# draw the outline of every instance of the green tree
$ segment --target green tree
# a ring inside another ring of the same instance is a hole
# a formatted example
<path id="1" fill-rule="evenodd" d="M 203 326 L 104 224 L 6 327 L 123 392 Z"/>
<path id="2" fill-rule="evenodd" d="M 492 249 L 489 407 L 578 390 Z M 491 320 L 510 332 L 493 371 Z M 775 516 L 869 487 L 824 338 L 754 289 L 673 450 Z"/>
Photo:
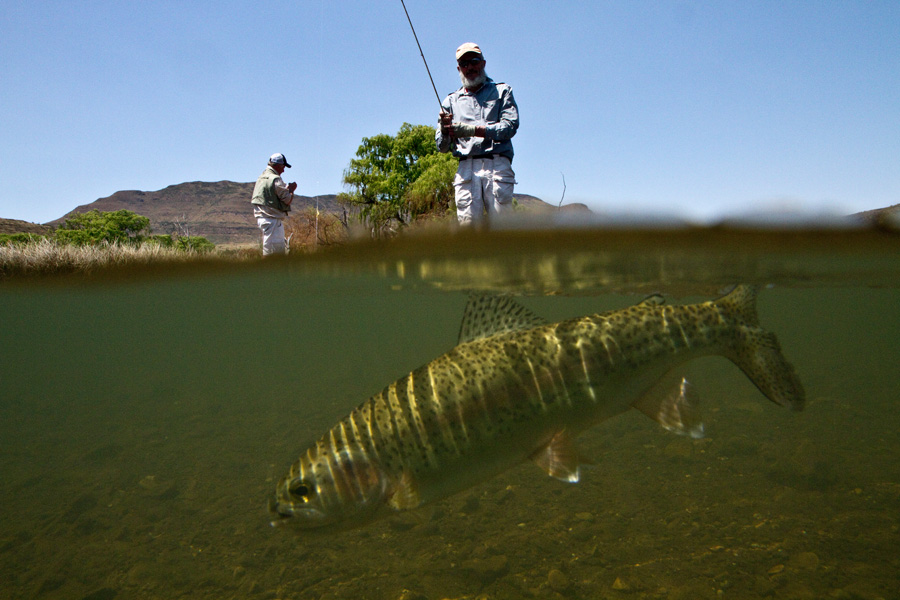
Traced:
<path id="1" fill-rule="evenodd" d="M 455 198 L 453 180 L 458 164 L 458 160 L 448 154 L 440 153 L 434 153 L 420 159 L 421 174 L 408 187 L 404 197 L 406 206 L 413 220 L 425 217 L 443 217 L 450 211 L 455 213 Z"/>
<path id="2" fill-rule="evenodd" d="M 144 233 L 149 233 L 149 218 L 139 215 L 127 210 L 121 210 L 113 212 L 101 212 L 96 209 L 70 217 L 56 230 L 55 235 L 56 240 L 63 243 L 77 245 L 92 245 L 104 242 L 113 243 L 136 243 L 142 241 Z"/>
<path id="3" fill-rule="evenodd" d="M 456 159 L 450 155 L 439 153 L 434 140 L 435 130 L 432 126 L 404 123 L 396 136 L 381 134 L 363 139 L 342 180 L 353 191 L 340 195 L 340 200 L 357 208 L 360 220 L 370 225 L 376 236 L 395 231 L 424 216 L 445 213 L 452 198 L 452 178 L 456 168 Z"/>

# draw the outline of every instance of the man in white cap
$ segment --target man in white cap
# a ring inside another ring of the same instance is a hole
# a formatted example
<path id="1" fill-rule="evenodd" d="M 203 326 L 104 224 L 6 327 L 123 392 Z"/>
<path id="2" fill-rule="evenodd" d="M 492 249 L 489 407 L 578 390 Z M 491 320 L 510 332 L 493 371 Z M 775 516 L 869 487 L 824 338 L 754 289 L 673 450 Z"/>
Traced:
<path id="1" fill-rule="evenodd" d="M 281 177 L 285 169 L 291 167 L 282 153 L 276 153 L 269 158 L 267 168 L 258 179 L 255 186 L 251 202 L 253 206 L 257 223 L 262 233 L 263 243 L 263 255 L 282 254 L 286 251 L 283 221 L 290 209 L 297 183 L 285 184 Z"/>
<path id="2" fill-rule="evenodd" d="M 511 167 L 513 148 L 511 140 L 519 127 L 519 115 L 512 88 L 504 83 L 496 83 L 484 73 L 486 62 L 479 46 L 474 43 L 464 43 L 457 49 L 456 56 L 462 87 L 447 96 L 443 102 L 436 139 L 440 152 L 450 152 L 460 160 L 454 183 L 458 219 L 460 224 L 475 224 L 482 221 L 484 212 L 491 216 L 511 209 L 515 175 Z"/>

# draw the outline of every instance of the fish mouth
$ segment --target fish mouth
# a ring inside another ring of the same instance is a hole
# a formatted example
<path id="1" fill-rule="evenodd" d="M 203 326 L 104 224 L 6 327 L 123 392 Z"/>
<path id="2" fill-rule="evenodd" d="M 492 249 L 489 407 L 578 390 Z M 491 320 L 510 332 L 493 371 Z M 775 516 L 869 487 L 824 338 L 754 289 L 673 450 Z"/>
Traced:
<path id="1" fill-rule="evenodd" d="M 274 498 L 270 498 L 268 505 L 269 512 L 272 518 L 270 522 L 273 527 L 281 526 L 291 522 L 296 523 L 302 527 L 307 527 L 312 528 L 322 526 L 326 521 L 326 515 L 319 509 L 308 507 L 299 507 L 290 502 L 284 502 Z"/>
<path id="2" fill-rule="evenodd" d="M 293 512 L 291 508 L 280 502 L 275 498 L 270 498 L 268 502 L 268 510 L 271 516 L 278 519 L 286 519 L 293 516 Z"/>

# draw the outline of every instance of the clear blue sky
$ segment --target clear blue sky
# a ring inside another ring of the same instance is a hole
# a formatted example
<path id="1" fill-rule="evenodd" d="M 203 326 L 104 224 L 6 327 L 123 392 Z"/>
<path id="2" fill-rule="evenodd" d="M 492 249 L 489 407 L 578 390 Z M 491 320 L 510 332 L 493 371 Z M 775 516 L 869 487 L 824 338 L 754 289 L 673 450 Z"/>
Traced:
<path id="1" fill-rule="evenodd" d="M 517 190 L 557 204 L 566 181 L 565 202 L 583 202 L 602 214 L 653 211 L 704 219 L 759 208 L 852 212 L 900 203 L 900 1 L 643 1 L 493 0 L 489 2 L 406 0 L 440 95 L 459 87 L 453 52 L 461 42 L 476 41 L 486 54 L 488 75 L 512 85 L 522 116 L 516 147 Z M 155 190 L 186 181 L 254 181 L 272 152 L 283 151 L 293 165 L 285 179 L 298 181 L 300 194 L 340 193 L 342 174 L 364 136 L 396 132 L 404 122 L 436 124 L 438 105 L 399 0 L 306 0 L 301 2 L 175 1 L 129 2 L 99 0 L 31 2 L 0 0 L 0 216 L 42 223 L 121 189 Z"/>

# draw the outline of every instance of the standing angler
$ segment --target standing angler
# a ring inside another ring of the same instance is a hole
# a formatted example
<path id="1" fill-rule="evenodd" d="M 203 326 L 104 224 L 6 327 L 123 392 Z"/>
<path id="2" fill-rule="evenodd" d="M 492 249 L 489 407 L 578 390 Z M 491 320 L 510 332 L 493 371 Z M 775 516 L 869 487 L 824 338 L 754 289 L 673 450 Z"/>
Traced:
<path id="1" fill-rule="evenodd" d="M 258 226 L 262 233 L 263 245 L 263 256 L 286 253 L 286 246 L 283 222 L 290 210 L 297 182 L 286 184 L 281 177 L 285 169 L 291 167 L 282 153 L 276 153 L 269 158 L 267 168 L 260 176 L 255 184 L 251 201 Z"/>
<path id="2" fill-rule="evenodd" d="M 703 428 L 687 382 L 677 371 L 684 362 L 706 355 L 723 355 L 737 365 L 769 400 L 798 411 L 804 406 L 804 392 L 799 379 L 782 354 L 776 337 L 759 326 L 755 306 L 756 288 L 741 285 L 724 298 L 699 304 L 669 307 L 649 299 L 631 308 L 548 324 L 507 297 L 475 297 L 466 309 L 457 347 L 397 381 L 362 404 L 306 451 L 277 484 L 271 507 L 274 514 L 303 528 L 359 526 L 396 511 L 411 509 L 469 488 L 529 459 L 555 478 L 576 483 L 579 478 L 579 459 L 571 440 L 585 428 L 634 407 L 672 431 L 700 437 Z"/>
<path id="3" fill-rule="evenodd" d="M 473 43 L 464 43 L 457 49 L 456 56 L 462 87 L 446 97 L 442 104 L 439 129 L 436 133 L 436 142 L 441 152 L 450 152 L 460 160 L 453 183 L 459 224 L 466 225 L 482 222 L 484 212 L 491 216 L 511 209 L 515 177 L 511 164 L 513 157 L 512 138 L 519 127 L 519 114 L 511 87 L 504 83 L 495 83 L 485 72 L 486 62 L 479 46 Z"/>

